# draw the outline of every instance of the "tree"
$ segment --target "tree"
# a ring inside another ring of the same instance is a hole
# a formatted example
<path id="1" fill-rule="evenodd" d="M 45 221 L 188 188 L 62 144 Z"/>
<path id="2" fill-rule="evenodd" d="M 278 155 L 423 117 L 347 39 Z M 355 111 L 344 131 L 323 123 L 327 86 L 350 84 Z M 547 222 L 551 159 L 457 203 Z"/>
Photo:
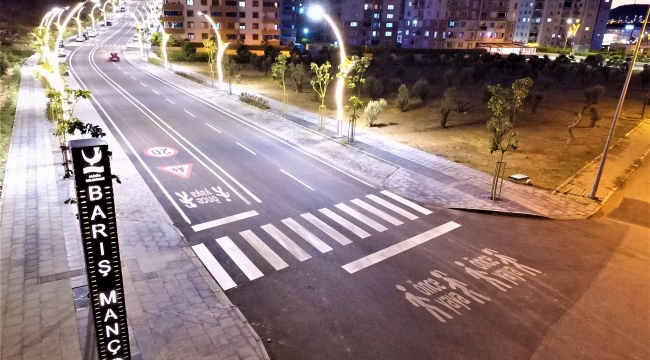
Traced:
<path id="1" fill-rule="evenodd" d="M 524 99 L 528 96 L 529 89 L 532 85 L 532 81 L 529 77 L 516 80 L 512 85 L 510 89 L 504 88 L 499 84 L 488 87 L 492 95 L 488 103 L 488 108 L 492 111 L 493 115 L 486 125 L 490 134 L 489 150 L 490 154 L 499 150 L 502 154 L 495 170 L 491 191 L 490 198 L 493 199 L 497 198 L 498 180 L 502 175 L 504 154 L 509 150 L 515 150 L 519 147 L 516 137 L 517 133 L 514 130 L 515 119 Z"/>
<path id="2" fill-rule="evenodd" d="M 316 93 L 321 101 L 321 105 L 319 106 L 320 122 L 320 130 L 322 130 L 324 123 L 325 112 L 326 108 L 325 103 L 325 98 L 327 91 L 328 86 L 332 79 L 331 63 L 327 60 L 323 65 L 319 66 L 315 63 L 311 63 L 311 69 L 313 74 L 312 79 L 310 82 Z"/>
<path id="3" fill-rule="evenodd" d="M 452 110 L 456 107 L 457 95 L 457 87 L 450 87 L 445 91 L 442 102 L 440 106 L 439 110 L 441 117 L 440 124 L 442 128 L 446 128 L 447 121 L 448 117 Z"/>
<path id="4" fill-rule="evenodd" d="M 282 100 L 283 106 L 283 116 L 287 113 L 286 109 L 288 101 L 288 96 L 286 92 L 286 74 L 288 69 L 287 64 L 287 58 L 284 54 L 279 54 L 276 58 L 271 70 L 272 71 L 272 75 L 277 86 L 283 90 Z"/>
<path id="5" fill-rule="evenodd" d="M 430 90 L 429 84 L 427 80 L 423 79 L 418 79 L 420 80 L 417 80 L 413 87 L 412 92 L 414 95 L 421 99 L 422 102 L 425 102 L 427 97 L 428 97 Z"/>
<path id="6" fill-rule="evenodd" d="M 405 84 L 401 84 L 398 90 L 397 96 L 396 99 L 396 107 L 401 111 L 399 112 L 404 112 L 406 109 L 409 103 L 409 97 L 410 97 L 408 89 Z"/>
<path id="7" fill-rule="evenodd" d="M 530 94 L 531 110 L 533 114 L 536 114 L 536 111 L 538 107 L 541 102 L 545 97 L 545 93 L 540 91 L 531 91 Z"/>
<path id="8" fill-rule="evenodd" d="M 223 62 L 222 66 L 228 81 L 229 89 L 229 94 L 232 94 L 232 86 L 231 88 L 232 79 L 237 77 L 240 73 L 241 69 L 241 65 L 236 63 L 230 56 L 228 56 L 225 62 Z"/>
<path id="9" fill-rule="evenodd" d="M 363 87 L 363 92 L 372 99 L 376 100 L 382 96 L 384 92 L 383 84 L 381 80 L 373 76 L 368 76 L 365 80 Z"/>
<path id="10" fill-rule="evenodd" d="M 309 73 L 305 67 L 302 63 L 295 64 L 291 63 L 288 67 L 288 71 L 290 76 L 294 82 L 296 88 L 295 92 L 302 93 L 303 91 L 303 87 L 305 78 L 308 77 Z"/>
<path id="11" fill-rule="evenodd" d="M 589 107 L 598 105 L 600 100 L 605 92 L 605 88 L 601 85 L 596 85 L 585 89 L 584 93 L 586 104 L 583 108 L 582 113 L 584 113 Z"/>
<path id="12" fill-rule="evenodd" d="M 599 121 L 601 118 L 598 107 L 595 105 L 594 105 L 589 108 L 590 116 L 590 121 L 591 119 L 590 126 L 592 128 L 594 128 L 597 121 Z"/>
<path id="13" fill-rule="evenodd" d="M 151 40 L 152 46 L 161 46 L 162 42 L 162 34 L 159 32 L 154 32 L 152 35 Z"/>
<path id="14" fill-rule="evenodd" d="M 196 54 L 196 48 L 192 43 L 188 42 L 183 42 L 181 46 L 181 53 L 183 57 L 187 59 L 190 58 Z"/>
<path id="15" fill-rule="evenodd" d="M 374 126 L 374 122 L 377 120 L 380 113 L 382 111 L 387 107 L 387 103 L 384 99 L 380 99 L 376 101 L 369 101 L 364 111 L 364 117 L 366 118 L 367 122 L 370 127 Z"/>
<path id="16" fill-rule="evenodd" d="M 262 66 L 264 70 L 264 74 L 267 75 L 269 70 L 270 70 L 273 63 L 273 59 L 275 58 L 267 57 L 262 61 Z"/>
<path id="17" fill-rule="evenodd" d="M 237 48 L 236 52 L 237 54 L 235 58 L 235 61 L 239 63 L 249 63 L 253 54 L 245 44 L 240 44 Z"/>
<path id="18" fill-rule="evenodd" d="M 211 85 L 212 87 L 214 78 L 214 73 L 213 69 L 215 62 L 215 58 L 214 56 L 217 50 L 217 46 L 215 42 L 211 39 L 208 39 L 203 41 L 204 48 L 207 50 L 208 58 L 208 64 L 210 69 Z"/>
<path id="19" fill-rule="evenodd" d="M 346 78 L 346 81 L 348 89 L 357 89 L 357 97 L 360 97 L 361 93 L 362 87 L 366 80 L 364 77 L 364 74 L 370 64 L 370 58 L 364 57 L 360 57 L 354 54 L 350 60 L 351 67 Z"/>

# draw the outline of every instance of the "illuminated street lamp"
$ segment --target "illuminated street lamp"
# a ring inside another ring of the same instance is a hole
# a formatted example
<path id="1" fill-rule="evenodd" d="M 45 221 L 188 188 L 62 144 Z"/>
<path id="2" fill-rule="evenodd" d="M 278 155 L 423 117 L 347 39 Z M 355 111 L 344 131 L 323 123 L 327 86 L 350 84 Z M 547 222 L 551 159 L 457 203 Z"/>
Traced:
<path id="1" fill-rule="evenodd" d="M 132 12 L 128 12 L 129 15 L 134 19 L 135 23 L 136 32 L 138 35 L 140 46 L 140 53 L 141 57 L 144 53 L 143 48 L 142 34 L 140 29 L 139 28 L 142 24 L 135 14 Z"/>
<path id="2" fill-rule="evenodd" d="M 224 54 L 227 47 L 230 43 L 224 43 L 221 38 L 220 34 L 219 29 L 211 17 L 207 14 L 200 12 L 198 14 L 205 17 L 209 21 L 213 27 L 215 31 L 217 39 L 217 59 L 216 57 L 219 82 L 219 88 L 221 89 L 223 83 L 222 60 Z"/>
<path id="3" fill-rule="evenodd" d="M 82 6 L 78 8 L 77 14 L 75 18 L 78 28 L 78 35 L 81 36 L 82 34 L 82 27 L 81 23 L 80 14 L 84 6 L 82 3 Z"/>
<path id="4" fill-rule="evenodd" d="M 114 4 L 110 1 L 106 1 L 103 6 L 102 8 L 102 12 L 104 19 L 103 18 L 105 27 L 106 25 L 106 15 L 107 17 L 106 10 L 106 5 L 111 4 L 112 9 L 114 10 L 115 8 Z"/>
<path id="5" fill-rule="evenodd" d="M 343 105 L 343 93 L 345 81 L 345 77 L 352 67 L 347 58 L 345 52 L 343 40 L 340 32 L 334 21 L 325 12 L 321 6 L 315 5 L 308 8 L 308 16 L 315 21 L 319 21 L 324 18 L 332 28 L 338 41 L 340 53 L 340 69 L 341 73 L 337 81 L 335 96 L 337 107 L 337 118 L 338 122 L 337 127 L 337 137 L 343 136 L 342 134 L 344 110 Z"/>
<path id="6" fill-rule="evenodd" d="M 100 6 L 101 6 L 100 2 L 99 1 L 95 1 L 94 0 L 95 4 L 92 8 L 90 13 L 92 24 L 92 28 L 94 32 L 95 29 L 95 25 L 94 10 Z"/>
<path id="7" fill-rule="evenodd" d="M 55 44 L 56 47 L 62 40 L 63 34 L 67 25 L 71 19 L 74 13 L 76 13 L 85 3 L 78 3 L 68 15 L 62 24 L 57 23 L 58 31 L 57 38 Z M 55 56 L 51 62 L 54 69 L 54 75 L 60 78 L 61 76 L 58 66 L 56 66 L 57 62 Z M 68 8 L 70 7 L 65 7 Z M 59 15 L 59 16 L 63 11 Z"/>

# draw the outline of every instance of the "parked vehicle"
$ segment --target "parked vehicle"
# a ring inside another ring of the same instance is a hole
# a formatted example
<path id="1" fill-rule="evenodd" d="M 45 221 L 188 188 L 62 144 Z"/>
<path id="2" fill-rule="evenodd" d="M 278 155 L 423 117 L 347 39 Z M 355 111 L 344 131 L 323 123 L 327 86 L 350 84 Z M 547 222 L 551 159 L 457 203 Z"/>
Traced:
<path id="1" fill-rule="evenodd" d="M 94 38 L 99 34 L 95 31 L 90 31 L 89 33 L 88 31 L 88 35 L 90 38 Z"/>
<path id="2" fill-rule="evenodd" d="M 63 40 L 60 40 L 59 45 L 58 47 L 60 48 L 64 48 L 64 44 Z"/>
<path id="3" fill-rule="evenodd" d="M 109 61 L 120 61 L 119 55 L 115 52 L 111 52 L 109 55 Z"/>
<path id="4" fill-rule="evenodd" d="M 86 40 L 84 36 L 79 35 L 79 37 L 78 35 L 75 39 L 76 42 L 84 42 Z"/>
<path id="5" fill-rule="evenodd" d="M 64 48 L 59 48 L 57 52 L 58 57 L 66 57 L 66 52 Z"/>

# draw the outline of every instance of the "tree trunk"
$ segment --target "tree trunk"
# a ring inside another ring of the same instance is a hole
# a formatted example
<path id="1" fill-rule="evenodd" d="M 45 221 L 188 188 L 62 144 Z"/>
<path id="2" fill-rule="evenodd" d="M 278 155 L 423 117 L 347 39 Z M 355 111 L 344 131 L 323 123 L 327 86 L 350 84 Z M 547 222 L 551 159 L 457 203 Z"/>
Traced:
<path id="1" fill-rule="evenodd" d="M 578 125 L 581 121 L 581 119 L 582 113 L 578 113 L 575 121 L 569 124 L 567 128 L 570 137 L 569 138 L 566 142 L 567 145 L 573 143 L 575 140 L 575 138 L 572 133 L 572 129 Z"/>

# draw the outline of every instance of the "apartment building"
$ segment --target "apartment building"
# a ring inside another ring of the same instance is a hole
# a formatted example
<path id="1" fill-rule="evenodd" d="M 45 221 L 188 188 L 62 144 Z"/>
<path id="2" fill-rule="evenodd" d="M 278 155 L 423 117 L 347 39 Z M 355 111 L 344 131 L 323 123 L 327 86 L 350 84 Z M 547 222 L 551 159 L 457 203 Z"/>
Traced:
<path id="1" fill-rule="evenodd" d="M 456 49 L 472 49 L 477 47 L 477 43 L 499 43 L 512 42 L 516 19 L 517 2 L 511 1 L 471 0 L 450 0 L 446 1 L 438 0 L 405 0 L 403 19 L 399 37 L 402 47 L 407 48 Z"/>
<path id="2" fill-rule="evenodd" d="M 534 43 L 543 46 L 574 47 L 585 49 L 591 48 L 594 34 L 602 36 L 611 5 L 609 0 L 522 0 L 518 10 L 518 19 L 515 30 L 514 41 L 525 43 Z M 572 27 L 577 29 L 576 34 L 570 35 L 569 32 Z"/>
<path id="3" fill-rule="evenodd" d="M 215 35 L 215 31 L 205 17 L 199 15 L 199 12 L 210 14 L 213 20 L 219 29 L 222 39 L 229 42 L 241 42 L 248 45 L 258 45 L 265 41 L 272 45 L 280 45 L 280 1 L 246 0 L 167 0 L 162 5 L 162 15 L 164 30 L 178 40 L 188 40 L 194 42 L 201 42 Z"/>
<path id="4" fill-rule="evenodd" d="M 404 0 L 342 0 L 337 2 L 334 11 L 338 16 L 344 39 L 349 45 L 370 46 L 395 47 L 397 44 L 398 29 Z"/>

